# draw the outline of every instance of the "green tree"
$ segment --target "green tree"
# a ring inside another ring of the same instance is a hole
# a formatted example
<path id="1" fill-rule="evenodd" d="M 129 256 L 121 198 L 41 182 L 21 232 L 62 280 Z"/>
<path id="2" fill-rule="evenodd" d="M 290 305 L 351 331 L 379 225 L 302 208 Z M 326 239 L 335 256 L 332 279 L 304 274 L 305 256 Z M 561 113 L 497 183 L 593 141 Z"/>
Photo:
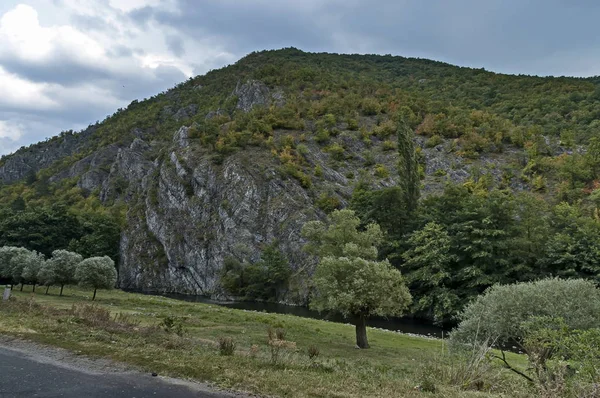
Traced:
<path id="1" fill-rule="evenodd" d="M 52 252 L 52 257 L 48 262 L 47 273 L 48 277 L 52 276 L 52 279 L 47 279 L 45 285 L 48 283 L 55 284 L 60 286 L 60 296 L 62 296 L 64 287 L 65 285 L 72 284 L 77 282 L 76 276 L 75 276 L 78 265 L 83 261 L 83 257 L 79 254 L 65 250 L 56 250 Z"/>
<path id="2" fill-rule="evenodd" d="M 400 186 L 404 195 L 405 206 L 409 214 L 417 208 L 418 201 L 420 194 L 420 181 L 419 166 L 414 144 L 414 132 L 404 120 L 400 120 L 397 130 L 399 159 L 398 164 L 398 168 L 400 180 Z"/>
<path id="3" fill-rule="evenodd" d="M 39 283 L 44 286 L 46 286 L 46 293 L 47 295 L 50 287 L 56 284 L 57 277 L 55 263 L 49 260 L 44 262 L 44 263 L 39 271 L 38 275 Z"/>
<path id="4" fill-rule="evenodd" d="M 11 262 L 13 258 L 21 254 L 26 254 L 30 251 L 24 248 L 11 246 L 4 246 L 0 248 L 0 278 L 5 279 L 11 281 L 14 285 L 12 270 Z"/>
<path id="5" fill-rule="evenodd" d="M 79 221 L 76 216 L 69 212 L 65 206 L 58 205 L 48 207 L 32 208 L 27 210 L 16 212 L 1 220 L 0 221 L 0 245 L 7 245 L 28 248 L 26 249 L 35 250 L 47 256 L 51 255 L 52 251 L 56 249 L 67 248 L 70 241 L 81 237 L 81 226 Z"/>
<path id="6" fill-rule="evenodd" d="M 75 274 L 75 278 L 78 282 L 80 286 L 94 289 L 92 300 L 95 300 L 97 289 L 113 289 L 117 280 L 117 273 L 114 262 L 110 257 L 105 256 L 103 257 L 92 257 L 84 260 L 78 264 Z"/>
<path id="7" fill-rule="evenodd" d="M 31 252 L 26 255 L 22 257 L 23 266 L 22 273 L 22 282 L 30 284 L 33 286 L 33 292 L 35 292 L 36 285 L 40 282 L 39 273 L 45 262 L 44 255 L 36 252 Z"/>
<path id="8" fill-rule="evenodd" d="M 24 284 L 28 282 L 24 276 L 24 271 L 26 266 L 35 267 L 35 265 L 31 266 L 31 264 L 38 261 L 38 253 L 34 251 L 30 251 L 22 248 L 17 248 L 20 250 L 14 251 L 15 254 L 10 258 L 9 267 L 8 273 L 13 285 L 21 284 L 21 291 L 23 290 Z"/>
<path id="9" fill-rule="evenodd" d="M 345 316 L 353 318 L 356 328 L 356 343 L 359 348 L 369 348 L 366 327 L 366 319 L 371 316 L 401 316 L 410 304 L 411 296 L 399 271 L 391 266 L 387 260 L 376 261 L 378 253 L 377 248 L 383 238 L 378 224 L 369 224 L 364 231 L 359 231 L 360 220 L 352 210 L 335 210 L 328 218 L 327 225 L 319 221 L 312 221 L 305 224 L 301 234 L 309 241 L 305 247 L 308 252 L 321 257 L 312 279 L 314 290 L 312 294 L 310 306 L 320 311 L 328 310 L 339 311 Z"/>
<path id="10" fill-rule="evenodd" d="M 74 252 L 79 253 L 85 257 L 95 257 L 108 256 L 116 262 L 119 262 L 119 249 L 121 229 L 119 222 L 108 215 L 91 213 L 80 217 L 81 229 L 81 238 L 70 241 L 67 249 Z"/>
<path id="11" fill-rule="evenodd" d="M 224 260 L 223 267 L 220 279 L 221 286 L 230 294 L 252 300 L 257 300 L 276 301 L 282 298 L 286 294 L 291 274 L 291 269 L 287 260 L 277 247 L 277 243 L 275 242 L 265 247 L 262 253 L 260 261 L 252 263 L 247 260 L 249 253 L 241 253 L 237 250 L 237 255 L 233 255 L 227 256 Z"/>
<path id="12" fill-rule="evenodd" d="M 402 269 L 413 294 L 420 299 L 414 301 L 414 312 L 422 312 L 435 322 L 445 322 L 449 314 L 453 313 L 461 300 L 452 287 L 454 272 L 453 266 L 458 258 L 451 250 L 451 240 L 445 228 L 434 222 L 430 222 L 422 229 L 416 231 L 409 237 L 408 242 L 409 249 L 402 254 L 404 261 Z"/>

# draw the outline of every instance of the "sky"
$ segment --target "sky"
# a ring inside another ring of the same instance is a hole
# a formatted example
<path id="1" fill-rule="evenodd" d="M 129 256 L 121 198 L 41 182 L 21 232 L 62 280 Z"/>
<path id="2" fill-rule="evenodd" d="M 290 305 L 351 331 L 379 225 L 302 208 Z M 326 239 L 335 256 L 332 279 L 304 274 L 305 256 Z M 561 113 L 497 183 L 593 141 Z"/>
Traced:
<path id="1" fill-rule="evenodd" d="M 566 76 L 600 76 L 600 3 L 596 0 L 237 0 L 0 0 L 0 156 L 67 130 L 79 130 L 113 113 L 133 100 L 146 98 L 165 90 L 188 78 L 233 63 L 252 51 L 294 46 L 305 51 L 350 53 L 389 54 L 432 59 L 505 73 Z"/>

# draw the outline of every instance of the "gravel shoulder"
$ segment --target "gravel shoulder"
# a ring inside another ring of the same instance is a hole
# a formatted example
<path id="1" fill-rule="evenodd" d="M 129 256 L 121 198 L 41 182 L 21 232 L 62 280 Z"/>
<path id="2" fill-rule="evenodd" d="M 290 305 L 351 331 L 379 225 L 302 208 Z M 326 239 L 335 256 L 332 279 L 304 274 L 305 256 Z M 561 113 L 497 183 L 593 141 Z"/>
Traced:
<path id="1" fill-rule="evenodd" d="M 250 395 L 220 390 L 211 385 L 166 377 L 159 375 L 155 377 L 148 373 L 141 372 L 127 365 L 106 359 L 97 359 L 89 358 L 67 350 L 0 335 L 0 398 L 35 397 L 82 397 L 108 396 L 121 397 L 178 397 L 233 398 L 250 397 Z"/>

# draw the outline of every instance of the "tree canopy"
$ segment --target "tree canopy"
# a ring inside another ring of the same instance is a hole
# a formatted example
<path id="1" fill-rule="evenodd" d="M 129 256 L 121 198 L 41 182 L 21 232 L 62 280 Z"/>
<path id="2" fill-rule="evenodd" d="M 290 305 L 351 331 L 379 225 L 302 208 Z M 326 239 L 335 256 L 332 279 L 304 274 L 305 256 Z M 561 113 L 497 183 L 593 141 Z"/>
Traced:
<path id="1" fill-rule="evenodd" d="M 86 287 L 93 288 L 94 291 L 92 300 L 95 300 L 97 289 L 110 289 L 114 288 L 117 281 L 117 273 L 114 262 L 110 257 L 105 256 L 103 257 L 94 257 L 88 258 L 79 263 L 76 269 L 75 278 L 81 286 Z"/>
<path id="2" fill-rule="evenodd" d="M 366 330 L 366 319 L 371 316 L 401 316 L 410 304 L 411 296 L 399 271 L 391 266 L 387 260 L 377 261 L 377 245 L 382 241 L 382 234 L 378 224 L 370 224 L 363 230 L 359 230 L 360 220 L 352 210 L 336 210 L 329 215 L 327 224 L 317 221 L 312 221 L 305 224 L 301 233 L 308 240 L 306 250 L 320 258 L 312 280 L 313 290 L 310 303 L 311 307 L 320 311 L 327 310 L 337 311 L 353 319 L 356 324 L 356 345 L 361 348 L 369 348 Z"/>

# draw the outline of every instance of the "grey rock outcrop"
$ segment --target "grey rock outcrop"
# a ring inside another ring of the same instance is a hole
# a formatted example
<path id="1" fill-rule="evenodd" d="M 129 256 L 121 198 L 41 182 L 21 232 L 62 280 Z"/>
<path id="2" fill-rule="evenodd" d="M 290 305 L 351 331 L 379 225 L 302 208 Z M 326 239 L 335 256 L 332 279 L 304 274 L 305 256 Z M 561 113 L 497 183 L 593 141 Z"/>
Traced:
<path id="1" fill-rule="evenodd" d="M 248 113 L 254 106 L 267 106 L 274 102 L 277 106 L 281 106 L 285 104 L 285 97 L 283 91 L 280 89 L 271 90 L 262 82 L 254 80 L 250 80 L 244 83 L 238 82 L 234 91 L 233 94 L 238 97 L 236 108 Z"/>

